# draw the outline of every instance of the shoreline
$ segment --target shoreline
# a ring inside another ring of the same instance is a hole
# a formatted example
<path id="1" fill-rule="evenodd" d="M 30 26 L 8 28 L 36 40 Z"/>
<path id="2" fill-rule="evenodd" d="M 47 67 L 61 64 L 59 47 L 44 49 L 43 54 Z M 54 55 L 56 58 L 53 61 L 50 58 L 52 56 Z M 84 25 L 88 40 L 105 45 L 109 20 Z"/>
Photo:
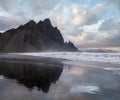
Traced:
<path id="1" fill-rule="evenodd" d="M 0 62 L 12 62 L 25 63 L 37 63 L 42 64 L 40 63 L 48 65 L 51 64 L 58 65 L 62 64 L 61 61 L 62 60 L 58 58 L 46 57 L 39 57 L 35 56 L 23 55 L 15 55 L 7 54 L 4 54 L 0 55 Z"/>
<path id="2" fill-rule="evenodd" d="M 21 63 L 32 64 L 36 64 L 54 67 L 55 66 L 63 66 L 64 64 L 64 68 L 66 66 L 74 66 L 88 68 L 96 68 L 109 71 L 113 71 L 112 72 L 117 74 L 120 75 L 120 66 L 119 68 L 120 64 L 118 63 L 104 62 L 90 61 L 86 60 L 82 60 L 76 61 L 78 60 L 72 60 L 60 58 L 49 57 L 37 56 L 27 55 L 13 54 L 9 54 L 5 53 L 7 54 L 0 54 L 0 63 L 4 62 L 17 63 Z"/>

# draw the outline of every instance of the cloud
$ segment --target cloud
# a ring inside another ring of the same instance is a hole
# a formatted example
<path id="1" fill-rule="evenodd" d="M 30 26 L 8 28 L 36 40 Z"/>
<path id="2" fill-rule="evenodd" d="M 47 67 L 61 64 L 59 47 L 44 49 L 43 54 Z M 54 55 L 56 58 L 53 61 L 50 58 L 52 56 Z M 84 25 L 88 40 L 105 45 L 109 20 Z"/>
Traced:
<path id="1" fill-rule="evenodd" d="M 119 9 L 120 11 L 120 0 L 100 0 L 96 1 L 90 0 L 85 1 L 79 0 L 46 0 L 48 1 L 42 0 L 0 0 L 0 31 L 3 31 L 7 30 L 11 28 L 17 27 L 21 24 L 25 24 L 28 20 L 32 19 L 36 21 L 37 23 L 39 20 L 43 20 L 46 18 L 50 18 L 52 22 L 53 26 L 57 26 L 60 30 L 66 40 L 70 40 L 74 42 L 77 46 L 81 48 L 93 47 L 108 47 L 106 46 L 112 47 L 119 46 L 120 40 L 119 42 L 120 36 L 120 28 L 119 30 L 120 22 L 120 15 L 118 12 Z M 116 10 L 116 6 L 118 9 L 115 13 Z"/>
<path id="2" fill-rule="evenodd" d="M 8 11 L 15 7 L 18 2 L 18 0 L 0 0 L 0 7 L 3 8 L 3 9 Z"/>
<path id="3" fill-rule="evenodd" d="M 115 32 L 118 31 L 116 32 L 120 31 L 120 21 L 115 19 L 108 19 L 104 21 L 99 28 L 100 31 Z"/>
<path id="4" fill-rule="evenodd" d="M 36 14 L 41 14 L 46 12 L 44 11 L 48 11 L 48 12 L 53 9 L 54 9 L 54 8 L 58 3 L 59 5 L 60 0 L 46 0 L 48 1 L 42 0 L 34 0 L 36 1 L 32 0 L 29 0 L 28 5 L 28 9 L 30 9 L 31 13 Z"/>
<path id="5" fill-rule="evenodd" d="M 69 40 L 70 38 L 80 49 L 83 48 L 111 48 L 120 47 L 120 34 L 116 33 L 112 34 L 108 33 L 101 34 L 99 35 L 95 33 L 83 33 L 82 35 L 74 36 L 69 36 Z"/>
<path id="6" fill-rule="evenodd" d="M 2 26 L 2 30 L 5 29 L 5 25 L 6 26 L 6 30 L 10 24 L 9 23 L 13 21 L 10 21 L 15 18 L 15 17 L 19 17 L 19 23 L 21 20 L 21 24 L 24 20 L 25 22 L 27 21 L 22 19 L 33 19 L 38 22 L 40 19 L 42 20 L 48 17 L 52 20 L 53 24 L 53 25 L 58 26 L 58 27 L 63 33 L 64 34 L 68 34 L 79 33 L 81 32 L 76 32 L 74 31 L 79 31 L 80 25 L 86 25 L 92 24 L 97 22 L 99 18 L 98 15 L 99 12 L 102 12 L 102 6 L 101 4 L 97 4 L 93 7 L 88 10 L 89 11 L 83 11 L 89 6 L 86 4 L 81 4 L 73 3 L 71 4 L 69 0 L 69 2 L 65 2 L 64 0 L 59 1 L 57 0 L 47 0 L 47 2 L 44 0 L 35 0 L 37 1 L 31 0 L 27 1 L 21 0 L 4 0 L 6 1 L 1 0 L 0 4 L 3 6 L 1 6 L 8 14 L 12 15 L 11 14 L 13 15 L 10 19 L 10 17 L 6 19 L 8 21 L 8 26 L 7 23 L 4 21 L 1 22 Z M 16 23 L 18 23 L 17 19 L 16 21 L 15 19 L 14 22 L 17 21 Z M 7 4 L 11 4 L 7 6 Z M 2 16 L 1 19 L 2 21 Z M 6 9 L 6 5 L 7 7 Z M 13 24 L 12 26 L 14 26 Z M 70 27 L 72 28 L 69 28 Z"/>
<path id="7" fill-rule="evenodd" d="M 109 48 L 107 47 L 111 48 L 120 47 L 120 27 L 119 29 L 120 23 L 118 19 L 114 20 L 116 19 L 110 19 L 102 21 L 101 21 L 96 24 L 87 26 L 84 27 L 82 32 L 80 36 L 79 34 L 75 36 L 73 35 L 68 36 L 68 38 L 74 42 L 79 48 Z M 94 26 L 98 26 L 95 28 L 94 30 Z"/>
<path id="8" fill-rule="evenodd" d="M 107 2 L 111 4 L 112 5 L 114 6 L 112 7 L 117 7 L 119 10 L 120 12 L 120 0 L 105 0 L 102 2 Z"/>
<path id="9" fill-rule="evenodd" d="M 7 29 L 15 28 L 24 23 L 24 19 L 23 21 L 20 20 L 19 22 L 19 19 L 10 17 L 9 18 L 7 17 L 1 17 L 0 15 L 0 31 L 6 31 L 6 29 L 9 30 Z"/>
<path id="10" fill-rule="evenodd" d="M 28 21 L 28 19 L 22 18 L 21 20 L 21 17 L 14 15 L 10 13 L 9 13 L 1 8 L 0 9 L 0 31 L 5 31 L 7 29 L 13 28 L 17 27 L 22 24 L 26 22 L 24 21 Z"/>
<path id="11" fill-rule="evenodd" d="M 107 19 L 109 20 L 105 20 L 101 25 L 99 28 L 99 31 L 104 33 L 102 38 L 101 39 L 99 35 L 98 40 L 99 41 L 105 45 L 108 46 L 113 47 L 117 46 L 115 47 L 120 47 L 120 30 L 119 26 L 120 28 L 120 23 L 119 19 Z"/>
<path id="12" fill-rule="evenodd" d="M 71 35 L 67 37 L 71 40 L 73 41 L 71 42 L 73 42 L 80 48 L 87 48 L 92 46 L 95 41 L 96 43 L 95 39 L 97 34 L 96 33 L 86 32 L 83 31 L 80 35 L 75 35 L 77 36 Z"/>
<path id="13" fill-rule="evenodd" d="M 89 5 L 85 4 L 79 4 L 75 3 L 71 5 L 71 11 L 73 16 L 77 16 L 82 13 L 83 13 L 84 9 Z"/>
<path id="14" fill-rule="evenodd" d="M 104 9 L 102 8 L 104 8 L 102 4 L 96 4 L 96 5 L 87 11 L 85 11 L 81 14 L 75 17 L 77 18 L 74 19 L 74 23 L 78 25 L 82 25 L 80 26 L 84 25 L 88 25 L 93 24 L 97 22 L 98 22 L 98 21 L 100 18 L 101 17 L 101 13 L 103 13 Z"/>
<path id="15" fill-rule="evenodd" d="M 120 34 L 118 33 L 105 33 L 101 35 L 96 38 L 97 42 L 95 43 L 97 47 L 111 47 L 109 48 L 114 47 L 120 47 Z"/>

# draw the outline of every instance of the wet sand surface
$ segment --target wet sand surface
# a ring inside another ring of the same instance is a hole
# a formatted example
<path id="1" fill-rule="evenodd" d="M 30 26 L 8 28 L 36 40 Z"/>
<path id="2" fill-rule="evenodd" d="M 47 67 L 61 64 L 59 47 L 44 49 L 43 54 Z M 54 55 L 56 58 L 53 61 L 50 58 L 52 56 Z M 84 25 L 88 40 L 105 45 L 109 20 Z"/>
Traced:
<path id="1" fill-rule="evenodd" d="M 3 62 L 12 62 L 25 63 L 33 63 L 46 64 L 56 64 L 56 65 L 60 63 L 61 61 L 61 59 L 54 58 L 48 57 L 38 57 L 34 56 L 24 55 L 10 54 L 6 54 L 2 53 L 4 54 L 0 54 L 0 61 Z"/>
<path id="2" fill-rule="evenodd" d="M 120 98 L 120 75 L 113 72 L 109 70 L 106 70 L 99 67 L 102 66 L 100 67 L 110 66 L 109 64 L 103 63 L 94 63 L 96 64 L 81 62 L 77 63 L 74 61 L 70 61 L 53 58 L 39 57 L 28 56 L 2 55 L 1 53 L 0 58 L 0 99 L 3 100 L 119 100 Z M 116 67 L 117 66 L 113 64 L 112 66 Z"/>

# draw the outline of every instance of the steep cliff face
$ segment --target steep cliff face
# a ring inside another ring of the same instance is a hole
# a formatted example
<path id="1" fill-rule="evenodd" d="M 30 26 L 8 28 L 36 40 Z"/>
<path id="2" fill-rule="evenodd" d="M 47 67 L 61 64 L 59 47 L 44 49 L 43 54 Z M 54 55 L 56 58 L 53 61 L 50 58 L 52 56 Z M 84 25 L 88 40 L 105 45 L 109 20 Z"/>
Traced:
<path id="1" fill-rule="evenodd" d="M 41 51 L 77 51 L 79 50 L 75 47 L 73 43 L 69 42 L 70 43 L 64 43 L 64 40 L 62 35 L 59 30 L 55 27 L 52 26 L 50 20 L 48 19 L 43 20 L 45 21 L 39 21 L 41 22 L 37 23 L 32 20 L 27 23 L 24 25 L 19 26 L 17 29 L 11 29 L 3 33 L 0 33 L 0 51 L 3 52 L 24 52 Z"/>
<path id="2" fill-rule="evenodd" d="M 41 20 L 37 25 L 39 29 L 45 36 L 45 37 L 53 42 L 55 42 L 59 44 L 63 44 L 64 42 L 63 38 L 60 32 L 57 28 L 58 27 L 53 27 L 51 24 L 50 20 L 48 19 L 46 19 L 42 22 Z"/>

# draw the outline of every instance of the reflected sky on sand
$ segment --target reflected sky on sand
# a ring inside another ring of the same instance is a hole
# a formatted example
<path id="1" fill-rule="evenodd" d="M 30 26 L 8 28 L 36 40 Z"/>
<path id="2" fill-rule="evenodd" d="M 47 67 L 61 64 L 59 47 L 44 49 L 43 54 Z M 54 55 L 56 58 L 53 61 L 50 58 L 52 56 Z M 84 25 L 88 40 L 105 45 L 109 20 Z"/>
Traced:
<path id="1" fill-rule="evenodd" d="M 120 96 L 120 76 L 109 71 L 97 68 L 92 68 L 81 66 L 68 66 L 61 63 L 56 66 L 55 64 L 52 66 L 36 64 L 21 63 L 9 62 L 0 62 L 0 96 L 1 100 L 119 100 Z"/>

